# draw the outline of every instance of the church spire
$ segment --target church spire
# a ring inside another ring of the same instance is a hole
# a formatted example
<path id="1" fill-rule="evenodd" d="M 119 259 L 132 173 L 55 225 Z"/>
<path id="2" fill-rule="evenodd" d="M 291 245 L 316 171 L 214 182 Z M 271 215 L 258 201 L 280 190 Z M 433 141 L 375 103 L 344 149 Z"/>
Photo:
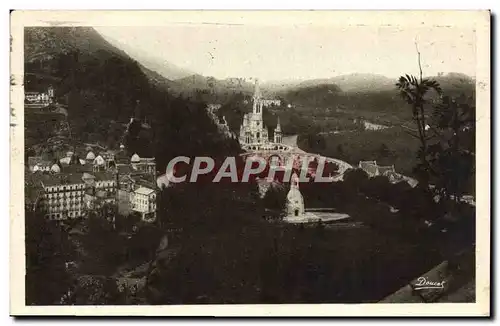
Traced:
<path id="1" fill-rule="evenodd" d="M 254 94 L 254 99 L 259 99 L 261 98 L 261 94 L 259 84 L 259 80 L 257 79 L 255 79 L 255 83 Z"/>
<path id="2" fill-rule="evenodd" d="M 296 172 L 294 172 L 291 178 L 291 185 L 290 187 L 292 188 L 299 189 L 299 177 L 298 177 Z"/>
<path id="3" fill-rule="evenodd" d="M 278 115 L 277 125 L 274 131 L 274 142 L 277 143 L 282 143 L 282 132 L 281 130 L 280 119 Z"/>
<path id="4" fill-rule="evenodd" d="M 259 82 L 258 79 L 255 79 L 255 89 L 253 99 L 253 113 L 259 115 L 261 118 L 262 120 L 262 115 L 263 103 L 261 99 L 261 94 L 259 86 Z"/>

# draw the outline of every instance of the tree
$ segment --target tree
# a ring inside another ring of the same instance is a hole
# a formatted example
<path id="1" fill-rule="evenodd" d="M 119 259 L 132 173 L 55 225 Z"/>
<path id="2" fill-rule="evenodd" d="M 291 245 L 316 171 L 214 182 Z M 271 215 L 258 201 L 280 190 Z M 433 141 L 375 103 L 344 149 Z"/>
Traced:
<path id="1" fill-rule="evenodd" d="M 91 274 L 99 274 L 106 275 L 114 272 L 117 265 L 123 262 L 125 245 L 124 240 L 114 229 L 112 224 L 101 216 L 92 212 L 83 222 L 88 231 L 80 240 L 88 257 L 82 267 L 85 272 Z"/>
<path id="2" fill-rule="evenodd" d="M 379 149 L 379 153 L 381 156 L 385 158 L 389 156 L 391 153 L 388 147 L 385 143 L 382 143 Z"/>
<path id="3" fill-rule="evenodd" d="M 344 184 L 348 187 L 346 188 L 352 191 L 359 192 L 360 192 L 365 188 L 369 180 L 369 177 L 367 173 L 361 169 L 353 169 L 346 171 L 344 178 Z"/>
<path id="4" fill-rule="evenodd" d="M 79 305 L 116 305 L 125 303 L 125 296 L 119 292 L 115 279 L 108 277 L 88 275 L 83 275 L 77 279 L 68 293 L 69 295 L 65 296 L 64 304 Z"/>
<path id="5" fill-rule="evenodd" d="M 137 232 L 131 236 L 127 243 L 127 260 L 135 261 L 141 263 L 150 260 L 154 258 L 155 251 L 159 244 L 162 236 L 162 231 L 158 228 L 152 225 L 145 224 L 139 227 Z"/>
<path id="6" fill-rule="evenodd" d="M 421 182 L 428 183 L 429 175 L 431 168 L 427 158 L 428 150 L 428 143 L 429 139 L 427 119 L 429 114 L 426 110 L 427 104 L 429 103 L 428 96 L 429 91 L 434 90 L 440 97 L 442 93 L 442 90 L 439 84 L 435 80 L 424 78 L 423 79 L 420 58 L 420 53 L 417 46 L 418 61 L 420 74 L 418 78 L 414 76 L 410 75 L 401 76 L 396 84 L 401 96 L 411 107 L 413 121 L 414 121 L 417 128 L 417 134 L 411 133 L 414 137 L 418 138 L 420 145 L 420 149 L 417 155 L 421 163 L 415 168 Z"/>
<path id="7" fill-rule="evenodd" d="M 263 199 L 264 203 L 264 207 L 268 209 L 279 211 L 283 214 L 279 215 L 283 215 L 286 203 L 286 192 L 284 188 L 280 188 L 271 186 L 267 191 Z"/>
<path id="8" fill-rule="evenodd" d="M 312 150 L 320 151 L 325 149 L 326 147 L 326 142 L 324 137 L 317 132 L 319 131 L 312 131 L 307 134 L 307 137 L 308 147 Z"/>
<path id="9" fill-rule="evenodd" d="M 66 268 L 66 263 L 70 261 L 74 255 L 74 247 L 68 237 L 67 233 L 62 230 L 55 222 L 46 221 L 40 213 L 36 212 L 26 211 L 25 217 L 26 227 L 26 305 L 50 305 L 60 303 L 60 300 L 70 287 L 72 283 L 72 277 L 68 272 Z"/>
<path id="10" fill-rule="evenodd" d="M 450 97 L 443 97 L 442 101 L 435 108 L 434 114 L 435 122 L 435 132 L 437 141 L 429 147 L 430 162 L 435 173 L 434 178 L 436 189 L 441 196 L 446 199 L 451 199 L 455 202 L 458 203 L 464 194 L 471 191 L 473 180 L 474 171 L 475 151 L 474 139 L 475 133 L 475 108 L 467 103 L 466 99 L 454 99 Z"/>
<path id="11" fill-rule="evenodd" d="M 344 153 L 344 149 L 342 145 L 343 144 L 338 144 L 337 147 L 337 152 L 339 156 L 339 157 L 343 157 Z"/>

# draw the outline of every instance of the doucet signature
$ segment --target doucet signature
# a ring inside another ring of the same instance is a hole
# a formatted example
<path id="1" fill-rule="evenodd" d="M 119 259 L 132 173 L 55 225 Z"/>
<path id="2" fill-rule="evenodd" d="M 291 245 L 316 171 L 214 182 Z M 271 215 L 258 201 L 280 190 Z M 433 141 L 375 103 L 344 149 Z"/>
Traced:
<path id="1" fill-rule="evenodd" d="M 436 282 L 427 280 L 425 277 L 419 277 L 414 285 L 415 290 L 430 289 L 444 289 L 444 285 L 447 281 Z"/>

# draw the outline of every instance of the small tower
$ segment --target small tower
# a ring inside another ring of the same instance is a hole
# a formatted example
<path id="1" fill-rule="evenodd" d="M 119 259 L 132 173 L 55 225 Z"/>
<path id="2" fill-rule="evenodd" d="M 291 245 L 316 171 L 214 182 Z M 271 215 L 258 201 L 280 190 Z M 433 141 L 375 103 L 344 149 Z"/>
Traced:
<path id="1" fill-rule="evenodd" d="M 47 90 L 48 100 L 51 102 L 53 102 L 54 96 L 54 88 L 50 85 Z"/>
<path id="2" fill-rule="evenodd" d="M 304 207 L 304 200 L 302 195 L 299 189 L 299 179 L 296 173 L 294 172 L 291 178 L 290 183 L 290 189 L 287 195 L 287 217 L 299 217 L 303 216 L 305 210 Z"/>
<path id="3" fill-rule="evenodd" d="M 253 113 L 256 114 L 262 115 L 262 111 L 263 103 L 261 98 L 261 94 L 260 90 L 259 83 L 258 79 L 256 79 L 255 84 L 255 88 L 253 98 Z"/>
<path id="4" fill-rule="evenodd" d="M 277 143 L 282 143 L 282 132 L 280 124 L 280 120 L 278 116 L 278 118 L 277 125 L 274 131 L 274 142 Z"/>

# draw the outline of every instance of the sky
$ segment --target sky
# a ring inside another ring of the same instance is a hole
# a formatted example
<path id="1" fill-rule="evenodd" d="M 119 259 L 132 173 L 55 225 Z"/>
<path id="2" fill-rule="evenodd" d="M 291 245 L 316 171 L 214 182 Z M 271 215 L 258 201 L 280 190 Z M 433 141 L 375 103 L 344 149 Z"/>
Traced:
<path id="1" fill-rule="evenodd" d="M 128 47 L 203 75 L 221 79 L 230 77 L 247 78 L 258 78 L 264 81 L 299 79 L 327 78 L 350 73 L 368 73 L 379 74 L 394 78 L 406 73 L 418 75 L 416 41 L 420 50 L 423 74 L 429 76 L 436 75 L 440 72 L 457 72 L 475 76 L 476 65 L 475 58 L 475 34 L 472 28 L 452 27 L 414 27 L 405 29 L 398 27 L 350 26 L 352 27 L 307 25 L 282 26 L 232 25 L 187 24 L 174 24 L 160 27 L 100 27 L 95 29 L 104 37 L 124 44 Z"/>

